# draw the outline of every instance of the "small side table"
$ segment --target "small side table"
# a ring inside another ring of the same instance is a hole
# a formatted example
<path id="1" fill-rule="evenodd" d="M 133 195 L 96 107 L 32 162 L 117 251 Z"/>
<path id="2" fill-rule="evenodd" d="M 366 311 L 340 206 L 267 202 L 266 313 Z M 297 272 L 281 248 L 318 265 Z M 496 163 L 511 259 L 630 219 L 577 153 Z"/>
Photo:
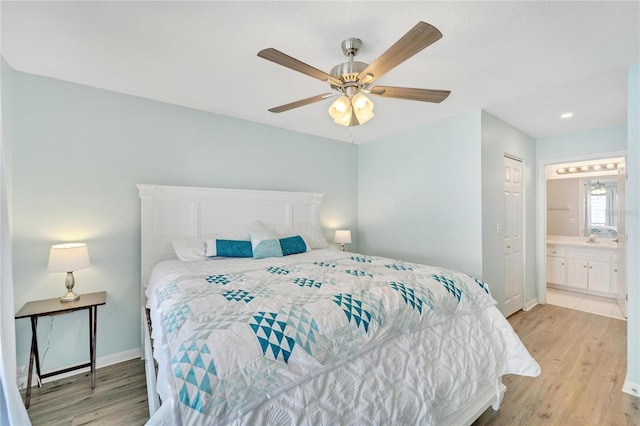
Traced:
<path id="1" fill-rule="evenodd" d="M 86 294 L 82 294 L 79 300 L 71 302 L 61 302 L 59 298 L 49 299 L 29 302 L 25 304 L 15 316 L 16 319 L 29 317 L 31 321 L 32 336 L 25 404 L 27 409 L 30 405 L 32 376 L 34 359 L 36 366 L 36 373 L 39 379 L 42 379 L 86 367 L 90 367 L 91 371 L 91 389 L 95 388 L 96 339 L 97 323 L 97 306 L 106 304 L 106 292 L 101 292 Z M 43 374 L 41 372 L 37 338 L 37 321 L 39 317 L 65 314 L 84 309 L 89 310 L 89 334 L 90 346 L 89 350 L 90 358 L 90 362 Z"/>

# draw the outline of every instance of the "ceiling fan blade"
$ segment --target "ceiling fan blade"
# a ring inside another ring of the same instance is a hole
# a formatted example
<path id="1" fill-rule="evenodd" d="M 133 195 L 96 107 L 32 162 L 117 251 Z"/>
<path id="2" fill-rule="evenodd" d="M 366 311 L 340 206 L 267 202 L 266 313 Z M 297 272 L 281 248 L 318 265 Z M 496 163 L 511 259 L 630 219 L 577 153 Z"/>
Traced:
<path id="1" fill-rule="evenodd" d="M 376 86 L 371 89 L 371 94 L 383 97 L 387 97 L 418 101 L 426 102 L 439 103 L 445 100 L 451 92 L 447 90 L 436 90 L 413 88 L 396 87 L 386 86 Z"/>
<path id="2" fill-rule="evenodd" d="M 341 85 L 342 81 L 335 77 L 304 63 L 273 48 L 267 48 L 258 52 L 258 56 L 270 61 L 320 80 L 335 85 Z"/>
<path id="3" fill-rule="evenodd" d="M 269 109 L 268 111 L 275 113 L 279 113 L 283 112 L 323 100 L 337 95 L 334 93 L 326 93 L 324 94 L 315 96 L 290 103 Z"/>
<path id="4" fill-rule="evenodd" d="M 424 22 L 419 22 L 415 26 L 379 57 L 358 75 L 358 80 L 363 83 L 369 83 L 383 75 L 390 70 L 435 42 L 442 38 L 442 34 L 436 27 Z"/>

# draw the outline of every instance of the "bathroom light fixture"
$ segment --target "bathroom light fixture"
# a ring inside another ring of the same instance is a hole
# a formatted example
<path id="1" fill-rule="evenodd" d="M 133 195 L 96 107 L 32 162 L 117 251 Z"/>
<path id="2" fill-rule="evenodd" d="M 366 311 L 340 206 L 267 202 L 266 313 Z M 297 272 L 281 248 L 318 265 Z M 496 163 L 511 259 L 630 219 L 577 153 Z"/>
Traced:
<path id="1" fill-rule="evenodd" d="M 84 269 L 90 266 L 90 261 L 86 244 L 82 243 L 70 243 L 64 244 L 53 245 L 50 250 L 50 254 L 48 264 L 48 271 L 53 272 L 67 272 L 65 283 L 67 290 L 67 294 L 59 299 L 62 302 L 71 302 L 79 299 L 80 296 L 72 291 L 75 283 L 73 275 L 73 271 Z"/>
<path id="2" fill-rule="evenodd" d="M 611 171 L 617 169 L 619 163 L 613 163 L 601 164 L 595 163 L 597 164 L 586 164 L 579 166 L 564 167 L 560 167 L 555 170 L 556 174 L 561 175 L 580 173 L 591 172 L 602 172 Z"/>

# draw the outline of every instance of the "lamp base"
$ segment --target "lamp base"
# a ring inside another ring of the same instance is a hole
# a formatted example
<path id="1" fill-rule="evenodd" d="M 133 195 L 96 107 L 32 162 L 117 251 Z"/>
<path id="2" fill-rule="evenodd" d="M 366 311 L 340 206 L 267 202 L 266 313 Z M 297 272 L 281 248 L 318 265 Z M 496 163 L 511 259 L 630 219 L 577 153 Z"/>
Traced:
<path id="1" fill-rule="evenodd" d="M 61 297 L 60 296 L 60 301 L 63 302 L 72 302 L 78 300 L 80 297 L 80 295 L 69 291 L 65 296 Z"/>
<path id="2" fill-rule="evenodd" d="M 345 247 L 344 243 L 341 243 L 340 246 L 340 250 L 344 252 L 345 251 Z"/>

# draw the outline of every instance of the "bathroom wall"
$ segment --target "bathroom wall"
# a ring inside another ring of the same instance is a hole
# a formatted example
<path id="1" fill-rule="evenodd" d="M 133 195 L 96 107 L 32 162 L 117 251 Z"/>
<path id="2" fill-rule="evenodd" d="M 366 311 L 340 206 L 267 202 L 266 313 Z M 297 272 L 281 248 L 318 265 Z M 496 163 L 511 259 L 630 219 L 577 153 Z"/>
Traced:
<path id="1" fill-rule="evenodd" d="M 547 235 L 580 236 L 580 214 L 581 216 L 579 189 L 579 178 L 573 178 L 569 179 L 561 179 L 547 180 Z"/>

